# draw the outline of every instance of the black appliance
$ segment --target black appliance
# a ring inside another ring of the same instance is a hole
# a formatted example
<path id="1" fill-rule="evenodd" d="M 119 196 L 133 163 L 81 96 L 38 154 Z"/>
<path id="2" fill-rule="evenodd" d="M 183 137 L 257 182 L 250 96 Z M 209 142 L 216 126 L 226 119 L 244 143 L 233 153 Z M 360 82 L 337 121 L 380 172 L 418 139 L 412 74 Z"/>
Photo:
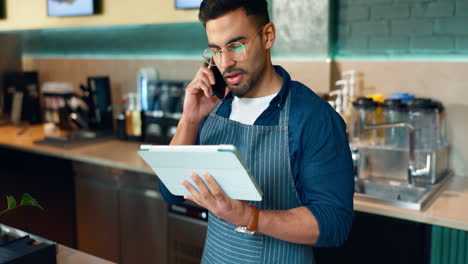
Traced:
<path id="1" fill-rule="evenodd" d="M 88 87 L 80 86 L 84 93 L 83 99 L 89 108 L 89 114 L 88 118 L 89 122 L 89 128 L 92 130 L 100 130 L 111 131 L 113 128 L 112 102 L 111 98 L 110 79 L 106 75 L 101 77 L 88 77 Z"/>
<path id="2" fill-rule="evenodd" d="M 16 121 L 25 121 L 33 124 L 41 123 L 41 112 L 39 95 L 38 74 L 37 72 L 5 72 L 3 75 L 3 112 L 11 118 L 17 115 L 20 119 Z"/>

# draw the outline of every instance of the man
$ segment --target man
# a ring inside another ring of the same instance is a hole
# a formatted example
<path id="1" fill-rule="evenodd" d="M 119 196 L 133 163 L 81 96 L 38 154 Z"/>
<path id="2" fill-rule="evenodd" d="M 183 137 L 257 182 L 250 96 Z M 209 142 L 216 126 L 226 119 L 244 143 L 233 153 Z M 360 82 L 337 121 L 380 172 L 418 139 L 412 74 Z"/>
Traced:
<path id="1" fill-rule="evenodd" d="M 352 161 L 343 120 L 327 103 L 302 84 L 291 80 L 289 74 L 281 67 L 272 65 L 270 55 L 275 39 L 275 28 L 269 19 L 266 0 L 203 0 L 199 14 L 200 21 L 205 25 L 209 48 L 203 54 L 208 63 L 216 66 L 223 75 L 229 92 L 222 102 L 212 95 L 212 85 L 216 84 L 213 73 L 208 67 L 201 67 L 186 89 L 183 114 L 171 145 L 200 145 L 231 144 L 237 147 L 263 193 L 263 201 L 250 203 L 231 199 L 225 195 L 208 172 L 203 175 L 190 175 L 199 190 L 186 181 L 182 182 L 191 194 L 182 198 L 174 196 L 161 184 L 162 195 L 170 203 L 177 203 L 187 199 L 193 201 L 209 210 L 208 230 L 202 263 L 314 263 L 312 246 L 338 246 L 346 240 L 352 223 L 354 179 L 352 173 Z M 199 178 L 204 177 L 207 185 Z"/>

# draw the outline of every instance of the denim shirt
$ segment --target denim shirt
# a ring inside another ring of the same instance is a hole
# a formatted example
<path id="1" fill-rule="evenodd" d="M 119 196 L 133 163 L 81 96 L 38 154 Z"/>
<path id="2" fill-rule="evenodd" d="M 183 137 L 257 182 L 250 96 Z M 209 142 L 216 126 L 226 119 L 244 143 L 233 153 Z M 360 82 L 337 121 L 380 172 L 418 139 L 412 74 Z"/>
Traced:
<path id="1" fill-rule="evenodd" d="M 322 247 L 339 246 L 346 240 L 350 231 L 353 219 L 353 205 L 354 183 L 352 160 L 346 132 L 346 125 L 338 113 L 325 101 L 318 96 L 310 89 L 301 83 L 291 80 L 290 76 L 281 66 L 275 66 L 275 70 L 283 79 L 281 91 L 271 101 L 268 107 L 257 119 L 253 125 L 272 126 L 279 124 L 279 115 L 289 91 L 291 91 L 291 104 L 288 127 L 289 153 L 293 178 L 303 206 L 309 209 L 317 220 L 320 233 L 318 241 L 314 246 Z M 222 102 L 216 114 L 226 118 L 230 116 L 233 97 L 230 92 Z M 172 195 L 161 182 L 160 187 L 162 195 L 168 203 L 179 203 L 184 201 L 183 197 Z M 204 120 L 200 127 L 200 132 L 203 126 Z"/>

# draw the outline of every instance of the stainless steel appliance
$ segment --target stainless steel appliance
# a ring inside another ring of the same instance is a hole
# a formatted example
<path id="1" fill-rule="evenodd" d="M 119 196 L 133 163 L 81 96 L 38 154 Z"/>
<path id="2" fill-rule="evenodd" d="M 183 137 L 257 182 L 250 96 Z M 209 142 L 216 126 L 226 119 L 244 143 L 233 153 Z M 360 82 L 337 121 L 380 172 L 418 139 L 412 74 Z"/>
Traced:
<path id="1" fill-rule="evenodd" d="M 407 123 L 394 123 L 390 124 L 380 124 L 366 125 L 364 129 L 373 129 L 406 128 L 408 135 L 408 149 L 377 145 L 371 145 L 365 144 L 352 146 L 353 152 L 353 162 L 356 167 L 355 190 L 355 198 L 364 200 L 378 202 L 404 208 L 416 210 L 421 210 L 433 200 L 448 180 L 451 175 L 448 164 L 448 157 L 449 149 L 448 145 L 439 147 L 432 150 L 415 150 L 415 138 L 413 126 Z"/>
<path id="2" fill-rule="evenodd" d="M 413 160 L 410 159 L 411 152 L 407 149 L 397 148 L 391 148 L 379 146 L 361 146 L 359 149 L 360 160 L 358 169 L 360 178 L 376 178 L 422 184 L 435 184 L 448 173 L 449 161 L 449 147 L 445 146 L 432 151 L 422 150 L 416 150 L 413 154 Z M 410 161 L 414 163 L 414 170 L 409 172 Z M 411 172 L 411 176 L 407 175 Z"/>
<path id="3" fill-rule="evenodd" d="M 168 263 L 173 264 L 200 264 L 203 251 L 207 229 L 207 225 L 208 211 L 189 202 L 186 202 L 180 205 L 172 205 L 169 207 L 168 222 Z"/>

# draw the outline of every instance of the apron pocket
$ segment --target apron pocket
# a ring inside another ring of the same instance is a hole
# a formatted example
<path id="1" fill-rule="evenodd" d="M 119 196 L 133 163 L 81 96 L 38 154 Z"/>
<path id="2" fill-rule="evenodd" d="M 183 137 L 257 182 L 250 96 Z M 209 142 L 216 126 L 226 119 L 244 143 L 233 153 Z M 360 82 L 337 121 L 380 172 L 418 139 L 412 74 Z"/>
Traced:
<path id="1" fill-rule="evenodd" d="M 221 219 L 210 213 L 208 225 L 208 230 L 203 257 L 202 263 L 234 263 L 238 264 L 243 263 L 260 263 L 262 258 L 263 242 L 264 236 L 260 234 L 249 235 L 247 234 L 234 231 L 235 226 Z"/>

